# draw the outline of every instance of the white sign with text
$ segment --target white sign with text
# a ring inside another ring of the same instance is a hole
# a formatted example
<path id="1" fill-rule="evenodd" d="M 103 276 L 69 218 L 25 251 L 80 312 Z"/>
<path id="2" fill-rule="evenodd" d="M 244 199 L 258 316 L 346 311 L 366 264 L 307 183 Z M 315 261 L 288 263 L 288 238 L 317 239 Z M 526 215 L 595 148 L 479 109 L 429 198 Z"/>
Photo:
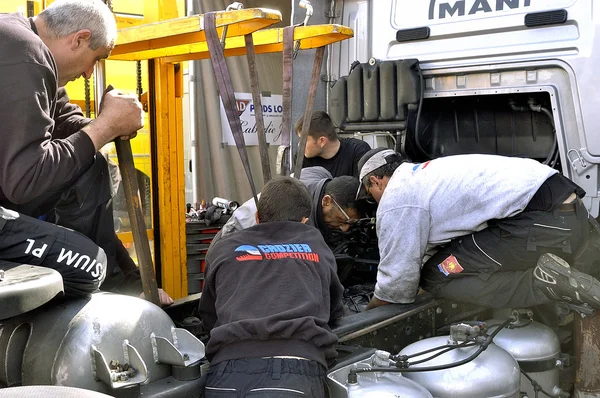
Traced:
<path id="1" fill-rule="evenodd" d="M 269 144 L 280 145 L 281 141 L 282 123 L 282 95 L 272 95 L 268 97 L 261 96 L 266 139 Z M 246 145 L 258 145 L 255 111 L 251 93 L 235 93 L 238 114 L 239 114 Z M 229 145 L 235 145 L 235 143 L 223 105 L 222 101 L 220 101 L 220 111 L 223 130 L 223 142 Z"/>

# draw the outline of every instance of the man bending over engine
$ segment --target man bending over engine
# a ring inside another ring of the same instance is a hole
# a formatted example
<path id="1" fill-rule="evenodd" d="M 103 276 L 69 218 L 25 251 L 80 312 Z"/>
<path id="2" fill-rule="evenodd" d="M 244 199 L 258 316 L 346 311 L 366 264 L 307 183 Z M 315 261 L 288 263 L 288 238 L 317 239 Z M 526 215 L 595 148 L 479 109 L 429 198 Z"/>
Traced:
<path id="1" fill-rule="evenodd" d="M 284 391 L 309 397 L 324 397 L 324 385 L 328 363 L 336 357 L 337 336 L 329 329 L 328 323 L 342 316 L 343 310 L 341 301 L 343 289 L 337 277 L 334 256 L 316 229 L 306 224 L 311 212 L 311 198 L 305 186 L 293 178 L 278 177 L 266 184 L 262 192 L 255 217 L 258 224 L 238 232 L 216 243 L 207 256 L 205 287 L 200 300 L 200 314 L 205 328 L 211 332 L 205 353 L 210 362 L 205 394 L 206 398 L 221 397 L 224 391 L 246 397 L 248 393 L 264 396 Z"/>
<path id="2" fill-rule="evenodd" d="M 570 267 L 566 261 L 574 261 L 585 247 L 591 227 L 588 213 L 581 200 L 585 193 L 581 188 L 555 170 L 534 160 L 490 155 L 461 155 L 444 157 L 418 164 L 403 161 L 394 151 L 380 148 L 367 152 L 360 161 L 360 177 L 364 191 L 378 202 L 376 226 L 381 260 L 379 266 L 374 296 L 369 305 L 373 307 L 389 303 L 412 303 L 420 286 L 435 296 L 496 308 L 529 307 L 557 300 L 596 309 L 600 308 L 600 283 L 595 279 Z"/>
<path id="3" fill-rule="evenodd" d="M 347 232 L 351 226 L 360 216 L 355 200 L 356 192 L 360 184 L 356 178 L 349 176 L 332 177 L 331 173 L 322 167 L 309 167 L 302 170 L 300 180 L 307 188 L 312 199 L 312 209 L 307 224 L 316 227 L 325 236 L 332 230 Z M 253 197 L 236 210 L 214 239 L 213 244 L 222 238 L 234 232 L 256 225 L 256 205 Z M 294 202 L 288 199 L 287 204 L 291 206 Z"/>

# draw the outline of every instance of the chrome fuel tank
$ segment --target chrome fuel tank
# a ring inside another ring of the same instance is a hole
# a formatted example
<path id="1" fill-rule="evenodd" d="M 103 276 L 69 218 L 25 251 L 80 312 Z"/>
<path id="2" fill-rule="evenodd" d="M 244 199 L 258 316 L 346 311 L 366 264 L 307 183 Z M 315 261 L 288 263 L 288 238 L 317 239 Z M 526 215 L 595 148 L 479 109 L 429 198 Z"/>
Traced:
<path id="1" fill-rule="evenodd" d="M 200 361 L 204 356 L 204 345 L 187 331 L 175 328 L 169 316 L 157 306 L 147 301 L 132 297 L 107 293 L 96 293 L 87 298 L 50 303 L 31 312 L 0 321 L 0 386 L 29 385 L 55 385 L 81 388 L 114 395 L 116 390 L 128 388 L 143 392 L 146 387 L 156 393 L 152 383 L 172 379 L 172 387 L 197 391 L 196 381 L 200 375 Z"/>
<path id="2" fill-rule="evenodd" d="M 473 398 L 491 397 L 514 398 L 520 397 L 520 372 L 518 364 L 510 354 L 494 344 L 490 344 L 478 357 L 462 365 L 442 370 L 419 372 L 404 373 L 404 376 L 422 385 L 435 397 L 450 397 Z M 468 358 L 477 350 L 478 345 L 458 348 L 442 354 L 426 362 L 414 366 L 413 368 L 439 366 L 457 362 Z M 416 342 L 404 348 L 399 355 L 411 355 L 438 347 L 445 347 L 449 340 L 449 336 L 441 336 L 426 339 Z M 410 358 L 412 363 L 429 357 L 436 354 L 439 350 Z"/>
<path id="3" fill-rule="evenodd" d="M 517 361 L 522 371 L 534 380 L 546 391 L 555 396 L 565 393 L 559 387 L 559 368 L 562 364 L 560 357 L 560 342 L 557 336 L 550 327 L 531 320 L 525 320 L 520 318 L 512 327 L 501 330 L 494 338 L 494 342 L 512 355 Z M 521 390 L 530 397 L 535 397 L 536 393 L 532 383 L 523 375 L 521 379 Z M 489 333 L 493 332 L 497 325 L 501 324 L 503 320 L 493 319 L 485 322 L 489 327 Z"/>
<path id="4" fill-rule="evenodd" d="M 413 381 L 403 377 L 401 373 L 390 373 L 386 372 L 368 373 L 358 373 L 356 383 L 348 383 L 348 376 L 351 369 L 377 367 L 375 360 L 375 354 L 369 358 L 348 365 L 329 373 L 327 377 L 327 382 L 329 389 L 331 398 L 393 398 L 400 397 L 423 398 L 431 398 L 432 396 L 426 389 Z"/>

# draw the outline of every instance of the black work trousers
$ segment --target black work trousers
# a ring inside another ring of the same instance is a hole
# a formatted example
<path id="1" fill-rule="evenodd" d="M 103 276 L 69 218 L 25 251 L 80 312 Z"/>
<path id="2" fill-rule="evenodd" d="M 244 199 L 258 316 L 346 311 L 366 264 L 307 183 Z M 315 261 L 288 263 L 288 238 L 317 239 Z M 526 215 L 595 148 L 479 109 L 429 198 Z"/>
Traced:
<path id="1" fill-rule="evenodd" d="M 205 398 L 234 398 L 255 397 L 270 398 L 303 397 L 325 398 L 325 388 L 326 370 L 324 366 L 315 361 L 286 358 L 244 358 L 233 360 L 227 360 L 211 366 L 209 370 L 205 390 Z"/>
<path id="2" fill-rule="evenodd" d="M 528 307 L 547 303 L 551 301 L 534 285 L 533 271 L 541 254 L 552 253 L 564 259 L 573 265 L 574 261 L 585 249 L 591 229 L 588 212 L 579 198 L 572 209 L 565 211 L 527 211 L 506 219 L 489 221 L 487 229 L 454 239 L 448 244 L 443 246 L 424 264 L 421 275 L 421 287 L 434 296 L 494 308 L 505 308 Z"/>
<path id="3" fill-rule="evenodd" d="M 12 214 L 0 209 L 0 261 L 3 269 L 23 264 L 42 266 L 54 269 L 62 275 L 65 295 L 74 297 L 88 294 L 97 290 L 105 278 L 107 258 L 103 250 L 82 234 L 72 230 L 17 213 Z"/>
<path id="4" fill-rule="evenodd" d="M 114 225 L 112 205 L 113 190 L 106 160 L 100 153 L 96 153 L 92 163 L 82 174 L 63 184 L 24 204 L 0 203 L 4 207 L 18 212 L 23 215 L 47 221 L 40 221 L 35 224 L 41 234 L 47 234 L 50 238 L 58 233 L 57 226 L 64 227 L 60 229 L 65 241 L 61 243 L 65 248 L 76 243 L 75 249 L 84 250 L 87 254 L 92 252 L 91 245 L 100 247 L 104 253 L 104 263 L 106 267 L 106 273 L 109 277 L 114 273 L 117 263 L 124 273 L 135 272 L 136 267 L 114 232 Z M 10 230 L 17 240 L 24 240 L 29 239 L 28 225 L 33 225 L 32 220 L 24 217 Z M 58 266 L 57 270 L 63 274 L 63 279 L 69 277 L 62 268 Z M 55 268 L 56 264 L 49 262 L 46 266 Z M 64 228 L 79 232 L 83 237 L 69 231 Z M 91 242 L 83 241 L 84 237 L 90 238 Z M 65 289 L 70 290 L 67 286 L 69 282 L 65 280 Z M 0 259 L 7 259 L 0 255 Z M 33 264 L 22 259 L 26 263 Z"/>

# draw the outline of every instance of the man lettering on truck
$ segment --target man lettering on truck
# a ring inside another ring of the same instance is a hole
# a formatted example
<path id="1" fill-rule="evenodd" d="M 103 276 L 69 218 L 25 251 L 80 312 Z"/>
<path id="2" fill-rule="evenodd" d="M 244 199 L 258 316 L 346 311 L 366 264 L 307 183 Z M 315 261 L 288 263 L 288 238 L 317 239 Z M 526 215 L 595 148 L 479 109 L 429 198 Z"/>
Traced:
<path id="1" fill-rule="evenodd" d="M 418 164 L 406 162 L 392 150 L 380 148 L 367 152 L 360 162 L 361 196 L 370 195 L 378 202 L 376 229 L 379 243 L 380 261 L 374 295 L 368 308 L 391 303 L 412 303 L 420 286 L 435 296 L 494 308 L 527 307 L 546 303 L 552 300 L 564 301 L 581 309 L 600 309 L 600 283 L 595 279 L 570 267 L 567 261 L 573 262 L 584 248 L 590 232 L 589 214 L 580 199 L 586 194 L 581 188 L 555 170 L 534 160 L 490 155 L 461 155 L 444 157 Z"/>
<path id="2" fill-rule="evenodd" d="M 114 91 L 103 94 L 102 112 L 94 121 L 84 118 L 80 108 L 70 103 L 64 85 L 80 77 L 90 78 L 97 61 L 108 57 L 114 45 L 117 32 L 114 16 L 101 0 L 57 0 L 34 18 L 26 18 L 20 13 L 0 15 L 0 122 L 3 141 L 0 150 L 0 259 L 10 262 L 53 267 L 62 274 L 67 295 L 85 294 L 97 289 L 106 275 L 116 264 L 117 256 L 126 259 L 119 266 L 134 264 L 114 232 L 112 213 L 109 175 L 106 161 L 97 151 L 107 143 L 117 138 L 130 140 L 143 125 L 142 105 L 134 97 Z M 162 297 L 167 303 L 170 299 L 163 291 Z"/>
<path id="3" fill-rule="evenodd" d="M 201 297 L 199 310 L 204 326 L 210 333 L 206 354 L 211 364 L 208 374 L 205 393 L 207 398 L 222 396 L 223 392 L 240 396 L 253 392 L 259 396 L 285 391 L 309 397 L 323 397 L 327 367 L 337 354 L 334 346 L 338 340 L 327 324 L 343 315 L 342 298 L 343 288 L 337 276 L 334 255 L 315 228 L 306 224 L 312 208 L 311 197 L 304 185 L 291 177 L 277 177 L 265 185 L 260 198 L 256 215 L 257 225 L 238 232 L 216 243 L 207 256 L 205 287 Z"/>
<path id="4" fill-rule="evenodd" d="M 309 127 L 303 163 L 303 167 L 310 167 L 319 166 L 323 167 L 329 171 L 333 177 L 343 176 L 345 175 L 358 177 L 358 169 L 357 164 L 359 160 L 371 147 L 365 142 L 354 138 L 339 138 L 335 130 L 335 126 L 327 113 L 322 111 L 315 111 L 312 115 Z M 302 132 L 303 122 L 303 118 L 299 118 L 294 125 L 294 130 L 299 137 Z"/>

